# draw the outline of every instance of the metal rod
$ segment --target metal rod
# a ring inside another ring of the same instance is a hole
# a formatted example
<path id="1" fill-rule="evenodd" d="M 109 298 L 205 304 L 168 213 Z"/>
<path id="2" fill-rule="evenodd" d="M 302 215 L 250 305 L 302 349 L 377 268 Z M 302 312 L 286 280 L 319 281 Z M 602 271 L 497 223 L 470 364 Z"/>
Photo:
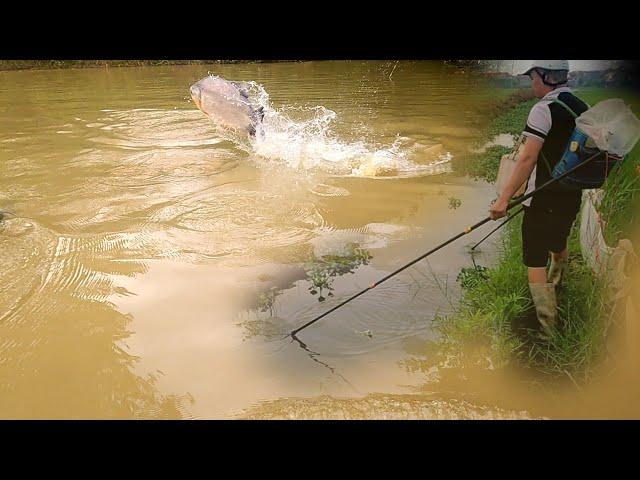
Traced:
<path id="1" fill-rule="evenodd" d="M 524 207 L 521 207 L 519 210 L 509 216 L 500 224 L 492 230 L 483 238 L 474 245 L 471 249 L 473 251 L 477 247 L 485 240 L 499 229 L 501 228 L 507 223 L 523 211 L 524 211 Z"/>

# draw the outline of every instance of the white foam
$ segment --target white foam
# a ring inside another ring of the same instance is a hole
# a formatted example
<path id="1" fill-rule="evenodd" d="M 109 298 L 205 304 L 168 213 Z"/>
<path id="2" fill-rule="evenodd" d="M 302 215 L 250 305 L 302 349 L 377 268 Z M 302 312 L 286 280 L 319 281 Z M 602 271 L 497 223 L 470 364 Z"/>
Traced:
<path id="1" fill-rule="evenodd" d="M 356 141 L 346 142 L 336 136 L 332 131 L 332 127 L 337 118 L 337 113 L 323 106 L 307 107 L 294 107 L 290 106 L 277 109 L 272 106 L 267 93 L 262 86 L 254 82 L 249 82 L 252 101 L 263 107 L 264 117 L 255 139 L 251 143 L 240 146 L 257 155 L 263 160 L 278 162 L 298 171 L 311 172 L 317 171 L 334 175 L 377 178 L 392 178 L 436 174 L 451 170 L 447 167 L 453 156 L 448 152 L 443 152 L 439 146 L 427 146 L 417 143 L 406 137 L 399 136 L 389 145 L 376 145 L 361 139 Z M 433 155 L 424 154 L 433 149 Z"/>

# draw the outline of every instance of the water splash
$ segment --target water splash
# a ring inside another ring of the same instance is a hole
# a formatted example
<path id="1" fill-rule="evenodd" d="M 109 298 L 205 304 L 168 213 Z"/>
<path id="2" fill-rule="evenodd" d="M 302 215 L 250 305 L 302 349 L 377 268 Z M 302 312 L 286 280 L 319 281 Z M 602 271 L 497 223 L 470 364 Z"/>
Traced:
<path id="1" fill-rule="evenodd" d="M 424 145 L 398 135 L 391 145 L 374 144 L 364 139 L 346 142 L 338 137 L 332 129 L 337 119 L 336 112 L 323 106 L 306 107 L 298 106 L 285 106 L 277 109 L 272 105 L 268 94 L 263 87 L 255 82 L 248 82 L 249 94 L 253 103 L 263 108 L 264 118 L 253 139 L 239 139 L 235 133 L 220 131 L 222 137 L 235 143 L 242 149 L 259 157 L 258 161 L 268 161 L 280 163 L 298 171 L 327 173 L 332 175 L 380 178 L 392 178 L 431 175 L 450 171 L 451 154 L 445 151 L 438 145 Z"/>

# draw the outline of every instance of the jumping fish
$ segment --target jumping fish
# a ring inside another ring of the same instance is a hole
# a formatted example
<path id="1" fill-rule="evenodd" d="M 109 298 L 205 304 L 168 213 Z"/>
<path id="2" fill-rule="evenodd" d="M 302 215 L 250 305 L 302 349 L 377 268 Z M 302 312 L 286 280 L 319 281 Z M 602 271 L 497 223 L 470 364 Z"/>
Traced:
<path id="1" fill-rule="evenodd" d="M 247 133 L 254 138 L 264 116 L 263 107 L 258 105 L 249 95 L 250 84 L 244 82 L 228 81 L 218 76 L 210 75 L 195 83 L 190 88 L 191 97 L 198 108 L 204 113 L 218 126 L 223 128 Z"/>

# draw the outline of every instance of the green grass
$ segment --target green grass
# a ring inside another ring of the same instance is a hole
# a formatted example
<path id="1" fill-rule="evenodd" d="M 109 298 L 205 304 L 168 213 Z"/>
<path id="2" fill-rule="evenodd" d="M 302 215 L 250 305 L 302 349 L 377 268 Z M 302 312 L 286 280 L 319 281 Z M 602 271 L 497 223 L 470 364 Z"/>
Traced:
<path id="1" fill-rule="evenodd" d="M 570 236 L 570 256 L 563 287 L 557 295 L 559 313 L 564 325 L 550 341 L 540 341 L 522 331 L 519 335 L 512 325 L 527 315 L 533 314 L 533 305 L 529 294 L 526 267 L 522 264 L 521 241 L 521 215 L 507 225 L 503 234 L 499 262 L 484 272 L 485 278 L 481 281 L 467 283 L 455 312 L 447 317 L 438 317 L 434 323 L 441 336 L 443 346 L 451 352 L 469 352 L 468 346 L 472 343 L 474 354 L 490 358 L 493 366 L 519 365 L 532 369 L 541 374 L 555 376 L 570 376 L 584 381 L 588 380 L 593 372 L 600 352 L 603 326 L 600 319 L 606 307 L 600 284 L 583 260 L 579 250 L 577 223 Z"/>
<path id="2" fill-rule="evenodd" d="M 518 90 L 508 90 L 512 92 L 508 96 L 498 95 L 496 104 L 485 113 L 491 118 L 488 123 L 471 145 L 472 149 L 477 150 L 481 148 L 498 135 L 504 133 L 515 135 L 522 133 L 530 109 L 536 101 L 528 92 L 518 88 Z M 454 158 L 453 166 L 455 170 L 476 179 L 483 179 L 489 182 L 494 182 L 497 176 L 500 157 L 509 152 L 509 148 L 498 146 L 492 146 L 482 153 L 471 153 Z"/>
<path id="3" fill-rule="evenodd" d="M 508 223 L 506 235 L 503 239 L 500 262 L 484 272 L 485 278 L 479 281 L 469 283 L 455 312 L 447 317 L 438 317 L 434 323 L 441 336 L 444 346 L 453 351 L 460 351 L 460 347 L 467 347 L 472 344 L 481 351 L 483 356 L 489 354 L 494 365 L 503 365 L 509 363 L 515 353 L 521 347 L 521 343 L 511 331 L 510 323 L 513 318 L 527 309 L 529 304 L 525 272 L 517 249 L 511 248 L 513 235 L 517 235 L 518 229 L 512 227 L 517 220 Z"/>
<path id="4" fill-rule="evenodd" d="M 516 105 L 512 108 L 505 111 L 493 119 L 487 127 L 481 140 L 487 140 L 501 133 L 509 133 L 515 135 L 522 133 L 525 125 L 528 114 L 532 106 L 536 103 L 535 98 Z"/>
<path id="5" fill-rule="evenodd" d="M 603 318 L 608 310 L 603 285 L 593 274 L 580 253 L 578 221 L 574 224 L 569 240 L 569 262 L 562 289 L 557 296 L 559 314 L 564 326 L 548 341 L 536 340 L 534 336 L 518 333 L 512 324 L 532 313 L 533 306 L 528 289 L 526 270 L 521 257 L 521 215 L 508 224 L 503 230 L 499 259 L 496 265 L 476 273 L 470 269 L 465 272 L 462 297 L 455 311 L 447 317 L 436 318 L 436 323 L 444 349 L 462 355 L 478 355 L 482 358 L 490 358 L 494 366 L 521 365 L 546 378 L 570 378 L 572 382 L 587 382 L 593 374 L 603 349 Z M 636 169 L 640 163 L 640 147 L 636 146 L 618 172 L 610 177 L 604 187 L 605 195 L 600 211 L 606 222 L 605 236 L 610 245 L 629 233 L 637 225 L 640 182 Z M 489 123 L 476 143 L 480 145 L 500 133 L 519 134 L 522 130 L 528 113 L 535 100 L 527 100 L 495 116 Z M 466 174 L 495 182 L 500 157 L 509 150 L 501 147 L 493 147 L 484 153 L 469 156 L 463 167 Z M 635 113 L 639 114 L 640 98 L 627 91 L 616 90 L 590 89 L 576 93 L 592 105 L 605 98 L 620 97 L 630 104 Z M 482 276 L 474 281 L 473 274 Z"/>

